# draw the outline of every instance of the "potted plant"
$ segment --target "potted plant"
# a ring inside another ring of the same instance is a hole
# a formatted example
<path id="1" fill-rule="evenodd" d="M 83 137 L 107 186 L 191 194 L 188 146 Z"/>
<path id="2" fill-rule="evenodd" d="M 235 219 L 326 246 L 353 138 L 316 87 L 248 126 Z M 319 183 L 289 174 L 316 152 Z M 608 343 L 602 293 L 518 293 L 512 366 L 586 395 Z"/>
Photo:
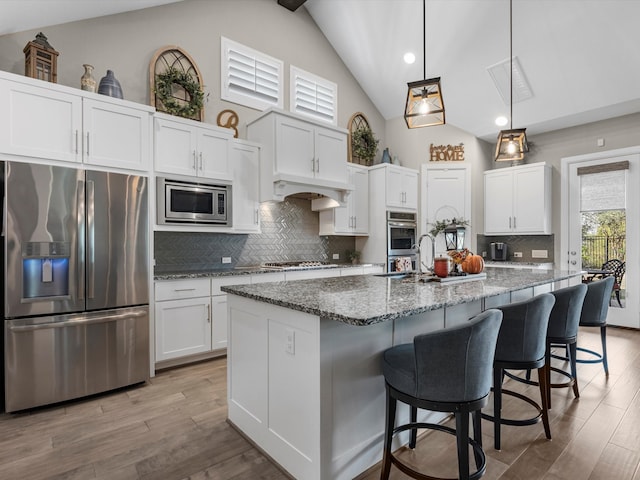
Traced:
<path id="1" fill-rule="evenodd" d="M 365 165 L 372 165 L 373 161 L 378 149 L 379 140 L 376 139 L 371 129 L 367 126 L 361 126 L 354 130 L 351 135 L 352 157 L 365 161 Z"/>
<path id="2" fill-rule="evenodd" d="M 462 218 L 457 218 L 453 217 L 455 218 L 441 220 L 429 224 L 433 226 L 429 231 L 429 233 L 434 239 L 449 226 L 469 226 L 469 221 Z"/>
<path id="3" fill-rule="evenodd" d="M 353 264 L 357 264 L 359 261 L 361 254 L 362 253 L 356 250 L 347 250 L 347 257 L 352 263 Z"/>

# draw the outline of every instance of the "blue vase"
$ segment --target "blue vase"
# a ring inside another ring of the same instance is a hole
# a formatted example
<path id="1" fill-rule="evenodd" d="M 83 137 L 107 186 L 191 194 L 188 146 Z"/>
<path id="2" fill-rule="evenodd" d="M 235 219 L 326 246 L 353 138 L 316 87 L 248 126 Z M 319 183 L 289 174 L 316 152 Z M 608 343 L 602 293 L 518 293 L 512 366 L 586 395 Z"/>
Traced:
<path id="1" fill-rule="evenodd" d="M 107 70 L 106 76 L 101 79 L 99 85 L 98 89 L 98 93 L 116 98 L 123 99 L 123 94 L 121 86 L 119 82 L 115 77 L 113 72 L 111 70 Z"/>
<path id="2" fill-rule="evenodd" d="M 391 159 L 388 148 L 385 148 L 383 151 L 381 163 L 391 163 Z"/>

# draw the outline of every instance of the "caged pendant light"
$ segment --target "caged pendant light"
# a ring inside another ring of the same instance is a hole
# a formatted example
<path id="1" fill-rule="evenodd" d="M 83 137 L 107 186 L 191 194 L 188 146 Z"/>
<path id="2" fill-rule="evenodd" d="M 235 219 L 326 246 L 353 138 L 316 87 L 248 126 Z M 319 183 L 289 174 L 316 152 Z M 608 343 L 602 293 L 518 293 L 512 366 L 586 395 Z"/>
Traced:
<path id="1" fill-rule="evenodd" d="M 445 124 L 445 113 L 440 82 L 440 77 L 426 79 L 426 0 L 423 1 L 423 80 L 408 83 L 408 91 L 404 117 L 408 128 L 415 128 Z"/>
<path id="2" fill-rule="evenodd" d="M 501 130 L 498 136 L 495 154 L 495 161 L 516 161 L 523 160 L 525 152 L 529 151 L 526 135 L 526 128 L 517 129 L 513 129 L 513 52 L 512 39 L 513 35 L 512 18 L 512 4 L 513 0 L 509 0 L 510 31 L 510 64 L 509 68 L 510 84 L 510 129 L 506 130 Z"/>

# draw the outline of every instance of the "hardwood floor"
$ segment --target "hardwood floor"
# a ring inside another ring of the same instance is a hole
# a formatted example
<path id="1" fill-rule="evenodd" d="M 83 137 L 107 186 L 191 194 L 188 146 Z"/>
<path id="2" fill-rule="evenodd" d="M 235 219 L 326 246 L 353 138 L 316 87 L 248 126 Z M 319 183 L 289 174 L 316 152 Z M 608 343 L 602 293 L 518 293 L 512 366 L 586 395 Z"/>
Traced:
<path id="1" fill-rule="evenodd" d="M 161 372 L 146 385 L 25 413 L 0 415 L 0 479 L 101 479 L 108 480 L 149 479 L 169 480 L 176 479 L 286 479 L 285 475 L 226 423 L 226 360 L 222 358 Z M 494 451 L 492 424 L 483 420 L 483 440 L 488 460 L 486 479 L 640 480 L 640 331 L 608 328 L 610 376 L 606 379 L 601 365 L 578 364 L 581 399 L 575 400 L 570 389 L 553 389 L 552 394 L 551 426 L 553 441 L 546 440 L 541 424 L 525 427 L 502 426 L 502 451 Z M 403 451 L 401 456 L 433 475 L 456 476 L 455 443 L 453 437 L 440 433 L 425 433 L 420 439 L 416 449 Z M 599 332 L 585 329 L 580 332 L 579 344 L 599 350 Z M 515 418 L 529 413 L 521 402 L 506 398 L 505 413 Z M 375 466 L 358 478 L 370 480 L 379 478 L 379 467 Z M 524 391 L 536 388 L 508 381 L 514 390 Z M 393 467 L 391 479 L 408 478 Z"/>

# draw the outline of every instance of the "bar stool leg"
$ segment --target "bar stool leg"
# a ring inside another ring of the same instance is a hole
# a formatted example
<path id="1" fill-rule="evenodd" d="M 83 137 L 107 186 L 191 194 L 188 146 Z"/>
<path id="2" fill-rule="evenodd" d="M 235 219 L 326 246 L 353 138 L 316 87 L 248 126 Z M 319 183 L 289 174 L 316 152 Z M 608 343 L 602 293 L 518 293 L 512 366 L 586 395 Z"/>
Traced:
<path id="1" fill-rule="evenodd" d="M 391 447 L 395 420 L 397 401 L 396 399 L 391 397 L 388 386 L 386 388 L 386 420 L 383 458 L 381 472 L 381 480 L 388 480 L 390 474 L 391 464 Z"/>
<path id="2" fill-rule="evenodd" d="M 501 449 L 501 439 L 500 435 L 501 427 L 501 416 L 502 394 L 503 368 L 494 368 L 494 410 L 493 414 L 494 418 L 494 447 L 497 451 Z"/>
<path id="3" fill-rule="evenodd" d="M 456 426 L 456 437 L 459 472 L 459 479 L 469 479 L 469 456 L 468 452 L 469 438 L 469 416 L 468 412 L 455 412 Z"/>
<path id="4" fill-rule="evenodd" d="M 472 418 L 474 435 L 474 439 L 481 448 L 482 446 L 481 419 L 482 419 L 481 410 L 477 410 L 472 413 Z M 474 455 L 476 464 L 476 468 L 479 469 L 482 463 L 482 458 L 480 454 L 474 449 Z"/>
<path id="5" fill-rule="evenodd" d="M 550 369 L 548 363 L 538 369 L 539 384 L 541 397 L 542 409 L 542 419 L 544 427 L 545 433 L 547 439 L 551 439 L 550 424 L 549 424 L 547 395 L 550 395 L 550 388 L 548 383 L 550 375 Z"/>
<path id="6" fill-rule="evenodd" d="M 608 364 L 607 360 L 606 341 L 606 325 L 605 325 L 600 328 L 601 332 L 602 354 L 602 360 L 605 373 L 608 378 L 609 375 Z"/>
<path id="7" fill-rule="evenodd" d="M 577 346 L 575 342 L 568 345 L 569 349 L 569 356 L 570 362 L 571 374 L 573 378 L 573 390 L 575 398 L 580 398 L 579 389 L 577 375 L 577 362 L 576 364 Z"/>
<path id="8" fill-rule="evenodd" d="M 417 433 L 417 428 L 413 428 L 415 429 L 411 429 L 410 434 L 409 448 L 413 449 L 416 447 Z M 412 423 L 416 423 L 417 421 L 417 407 L 411 406 L 410 409 L 410 422 Z"/>

